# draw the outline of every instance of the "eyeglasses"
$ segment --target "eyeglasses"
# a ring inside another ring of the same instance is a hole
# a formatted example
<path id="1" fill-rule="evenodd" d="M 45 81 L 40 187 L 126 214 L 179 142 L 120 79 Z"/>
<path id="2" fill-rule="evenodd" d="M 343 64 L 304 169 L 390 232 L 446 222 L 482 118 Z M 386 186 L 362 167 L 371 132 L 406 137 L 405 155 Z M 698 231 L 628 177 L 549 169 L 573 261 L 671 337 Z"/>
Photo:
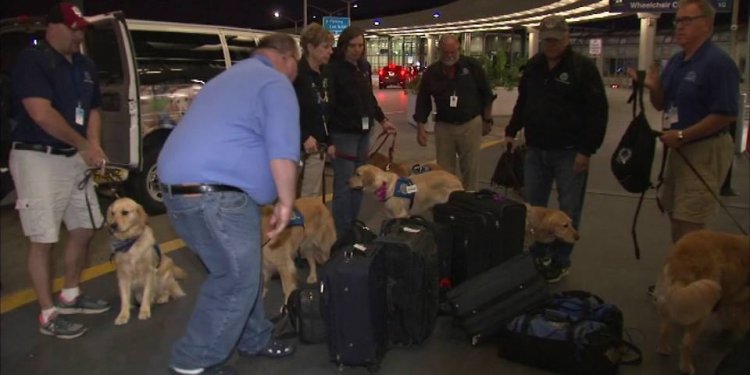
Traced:
<path id="1" fill-rule="evenodd" d="M 706 17 L 705 15 L 700 15 L 696 16 L 687 16 L 675 18 L 673 21 L 673 25 L 676 26 L 682 25 L 686 26 L 689 25 L 695 20 Z"/>

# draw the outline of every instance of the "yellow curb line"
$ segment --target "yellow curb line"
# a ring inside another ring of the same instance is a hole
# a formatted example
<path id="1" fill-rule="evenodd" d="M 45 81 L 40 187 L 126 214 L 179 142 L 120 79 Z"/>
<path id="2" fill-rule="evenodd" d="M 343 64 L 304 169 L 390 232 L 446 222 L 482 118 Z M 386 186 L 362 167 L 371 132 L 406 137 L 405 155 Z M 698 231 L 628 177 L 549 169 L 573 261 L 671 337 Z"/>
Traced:
<path id="1" fill-rule="evenodd" d="M 33 289 L 25 289 L 0 298 L 0 315 L 37 300 L 36 295 Z M 114 263 L 108 262 L 90 267 L 82 271 L 80 283 L 84 282 L 115 271 Z M 185 247 L 185 243 L 179 238 L 162 243 L 159 245 L 163 253 L 167 253 Z M 63 277 L 59 277 L 54 280 L 52 284 L 53 293 L 60 291 L 63 285 Z M 479 148 L 485 149 L 505 142 L 502 139 L 483 142 Z M 332 193 L 327 193 L 325 199 L 326 202 L 330 202 L 332 198 Z M 433 159 L 427 163 L 437 163 Z"/>
<path id="2" fill-rule="evenodd" d="M 0 299 L 0 315 L 34 301 L 37 299 L 33 289 L 26 289 L 11 294 Z M 82 271 L 81 278 L 81 283 L 114 271 L 115 269 L 114 263 L 108 262 L 90 267 Z M 185 246 L 184 242 L 180 239 L 175 239 L 163 243 L 159 245 L 163 253 L 167 253 L 181 248 Z M 52 282 L 53 293 L 61 290 L 63 285 L 63 277 L 59 277 Z"/>

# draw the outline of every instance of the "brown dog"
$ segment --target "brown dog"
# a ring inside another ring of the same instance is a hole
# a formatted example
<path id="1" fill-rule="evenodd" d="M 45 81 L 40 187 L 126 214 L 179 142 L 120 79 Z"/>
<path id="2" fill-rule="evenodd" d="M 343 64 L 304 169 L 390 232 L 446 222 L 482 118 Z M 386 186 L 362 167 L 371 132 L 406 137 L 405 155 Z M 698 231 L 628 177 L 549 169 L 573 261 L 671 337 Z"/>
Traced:
<path id="1" fill-rule="evenodd" d="M 408 177 L 415 190 L 412 199 L 394 196 L 397 181 L 399 177 L 397 174 L 385 171 L 372 165 L 362 165 L 356 169 L 355 174 L 349 181 L 349 186 L 354 189 L 363 189 L 367 192 L 375 193 L 379 200 L 383 202 L 387 215 L 391 218 L 401 218 L 419 214 L 431 209 L 434 205 L 447 202 L 449 196 L 453 191 L 464 190 L 461 181 L 454 175 L 445 171 L 432 171 Z"/>
<path id="2" fill-rule="evenodd" d="M 113 238 L 113 247 L 121 304 L 121 309 L 115 321 L 115 325 L 122 325 L 128 322 L 130 318 L 131 300 L 134 296 L 140 303 L 139 319 L 148 319 L 151 315 L 151 304 L 155 302 L 160 304 L 165 303 L 171 298 L 178 298 L 184 296 L 184 292 L 175 278 L 186 278 L 186 273 L 180 268 L 167 256 L 158 252 L 152 230 L 147 224 L 148 217 L 142 206 L 129 198 L 121 198 L 114 201 L 107 210 L 107 221 L 110 232 Z"/>
<path id="3" fill-rule="evenodd" d="M 661 320 L 657 352 L 669 356 L 671 349 L 669 342 L 671 323 L 676 323 L 685 327 L 680 356 L 679 367 L 683 373 L 695 374 L 692 358 L 692 352 L 697 339 L 710 315 L 715 311 L 724 328 L 731 330 L 738 336 L 745 334 L 750 327 L 750 237 L 704 230 L 685 234 L 673 247 L 667 258 L 661 275 L 656 285 L 657 306 Z"/>
<path id="4" fill-rule="evenodd" d="M 571 244 L 575 243 L 580 238 L 572 223 L 572 219 L 563 211 L 544 207 L 534 206 L 526 204 L 527 214 L 526 236 L 524 243 L 526 247 L 535 242 L 542 243 L 550 243 L 556 240 Z"/>
<path id="5" fill-rule="evenodd" d="M 318 281 L 317 270 L 317 264 L 324 264 L 329 258 L 331 248 L 336 240 L 336 233 L 332 215 L 320 197 L 306 197 L 295 200 L 295 207 L 302 215 L 303 225 L 291 225 L 280 233 L 278 237 L 263 246 L 263 259 L 264 297 L 267 291 L 266 286 L 273 275 L 278 272 L 280 276 L 285 301 L 287 301 L 290 293 L 297 288 L 297 270 L 294 261 L 298 253 L 308 261 L 310 271 L 306 283 L 314 283 Z M 264 206 L 263 211 L 263 242 L 268 241 L 265 237 L 269 227 L 268 223 L 273 212 L 273 206 Z"/>

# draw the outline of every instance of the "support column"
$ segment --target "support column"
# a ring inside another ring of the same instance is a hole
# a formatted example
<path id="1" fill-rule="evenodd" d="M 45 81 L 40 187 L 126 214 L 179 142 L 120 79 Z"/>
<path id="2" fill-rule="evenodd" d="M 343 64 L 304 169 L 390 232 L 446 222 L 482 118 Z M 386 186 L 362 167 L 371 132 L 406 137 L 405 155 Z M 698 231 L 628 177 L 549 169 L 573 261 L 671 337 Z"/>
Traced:
<path id="1" fill-rule="evenodd" d="M 462 36 L 464 36 L 461 51 L 462 49 L 462 53 L 466 55 L 470 55 L 471 41 L 471 33 L 467 32 Z"/>
<path id="2" fill-rule="evenodd" d="M 388 36 L 388 51 L 387 60 L 386 64 L 390 64 L 392 62 L 393 52 L 393 41 L 392 36 Z"/>
<path id="3" fill-rule="evenodd" d="M 639 53 L 638 70 L 647 70 L 653 62 L 655 40 L 657 20 L 660 14 L 650 13 L 637 13 L 640 20 L 640 30 Z"/>
<path id="4" fill-rule="evenodd" d="M 539 32 L 537 28 L 531 27 L 527 27 L 527 35 L 528 47 L 527 49 L 528 53 L 526 57 L 529 59 L 538 53 L 539 47 Z"/>
<path id="5" fill-rule="evenodd" d="M 430 65 L 435 59 L 434 55 L 435 51 L 434 44 L 435 37 L 431 35 L 425 35 L 426 45 L 425 50 L 424 65 L 425 67 Z"/>

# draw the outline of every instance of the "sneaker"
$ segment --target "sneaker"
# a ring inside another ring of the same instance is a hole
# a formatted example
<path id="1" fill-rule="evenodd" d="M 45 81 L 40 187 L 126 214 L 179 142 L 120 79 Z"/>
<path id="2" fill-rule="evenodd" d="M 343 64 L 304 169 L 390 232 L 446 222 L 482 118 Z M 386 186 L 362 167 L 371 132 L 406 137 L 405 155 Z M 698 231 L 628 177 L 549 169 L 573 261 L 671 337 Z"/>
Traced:
<path id="1" fill-rule="evenodd" d="M 59 298 L 56 307 L 60 314 L 97 314 L 105 312 L 110 309 L 109 303 L 103 300 L 93 299 L 81 293 L 73 302 L 66 302 Z"/>
<path id="2" fill-rule="evenodd" d="M 568 275 L 569 271 L 569 267 L 556 267 L 546 275 L 544 275 L 545 281 L 549 284 L 557 283 L 558 282 Z"/>
<path id="3" fill-rule="evenodd" d="M 534 258 L 535 266 L 537 270 L 544 278 L 547 283 L 554 283 L 558 282 L 563 278 L 568 275 L 569 271 L 569 267 L 561 267 L 549 257 L 537 257 L 539 258 Z"/>
<path id="4" fill-rule="evenodd" d="M 40 332 L 45 335 L 52 336 L 63 339 L 71 339 L 76 338 L 84 334 L 87 329 L 82 324 L 70 322 L 58 314 L 53 314 L 49 319 L 46 324 L 40 325 Z"/>
<path id="5" fill-rule="evenodd" d="M 169 368 L 169 373 L 175 375 L 191 374 L 210 375 L 236 375 L 236 371 L 234 367 L 226 365 L 228 366 L 215 366 L 209 367 L 202 369 L 178 370 L 172 367 Z"/>

